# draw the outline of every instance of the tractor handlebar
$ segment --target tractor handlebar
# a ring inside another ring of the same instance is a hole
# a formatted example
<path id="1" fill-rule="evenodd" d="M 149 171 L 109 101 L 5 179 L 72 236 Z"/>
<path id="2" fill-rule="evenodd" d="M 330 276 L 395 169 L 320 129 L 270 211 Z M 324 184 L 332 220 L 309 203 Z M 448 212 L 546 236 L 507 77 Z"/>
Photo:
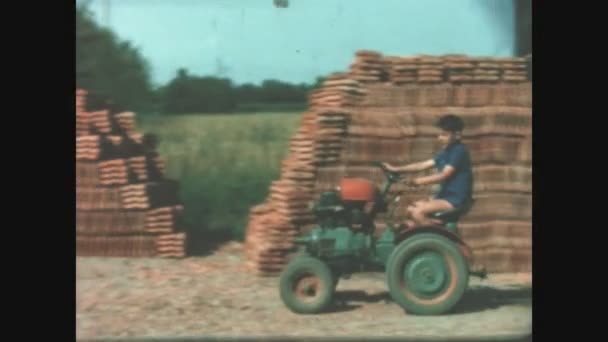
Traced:
<path id="1" fill-rule="evenodd" d="M 401 176 L 398 172 L 393 172 L 387 169 L 382 162 L 378 161 L 374 161 L 373 160 L 372 165 L 379 167 L 382 170 L 389 181 L 394 183 L 395 182 L 399 182 L 397 181 L 401 180 Z"/>

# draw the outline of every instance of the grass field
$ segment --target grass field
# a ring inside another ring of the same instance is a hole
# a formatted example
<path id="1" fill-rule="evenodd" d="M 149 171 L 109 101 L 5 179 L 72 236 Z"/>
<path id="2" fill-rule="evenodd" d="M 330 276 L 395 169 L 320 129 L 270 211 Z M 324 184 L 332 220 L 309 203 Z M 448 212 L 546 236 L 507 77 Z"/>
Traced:
<path id="1" fill-rule="evenodd" d="M 159 152 L 166 162 L 168 177 L 179 181 L 181 190 L 180 195 L 184 205 L 184 225 L 187 230 L 202 239 L 216 237 L 242 239 L 250 208 L 264 200 L 271 182 L 279 178 L 280 162 L 287 155 L 289 138 L 296 132 L 301 116 L 299 112 L 286 112 L 282 113 L 257 113 L 217 115 L 138 116 L 138 127 L 141 132 L 157 134 L 160 139 Z"/>

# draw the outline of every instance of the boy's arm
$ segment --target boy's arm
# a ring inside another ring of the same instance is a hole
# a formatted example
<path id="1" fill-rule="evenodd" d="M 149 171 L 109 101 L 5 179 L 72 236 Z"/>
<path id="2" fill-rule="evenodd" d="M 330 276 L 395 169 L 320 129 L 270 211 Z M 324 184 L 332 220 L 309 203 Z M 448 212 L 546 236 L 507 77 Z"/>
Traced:
<path id="1" fill-rule="evenodd" d="M 417 185 L 423 185 L 440 183 L 454 174 L 457 168 L 460 168 L 462 164 L 466 154 L 465 148 L 455 148 L 450 154 L 446 165 L 441 172 L 429 176 L 423 177 L 418 178 L 413 180 L 413 183 Z"/>
<path id="2" fill-rule="evenodd" d="M 419 185 L 434 184 L 439 183 L 448 178 L 452 176 L 452 175 L 455 171 L 454 167 L 450 165 L 446 165 L 442 171 L 442 172 L 428 176 L 414 179 L 413 182 L 414 184 Z"/>
<path id="3" fill-rule="evenodd" d="M 389 170 L 393 172 L 416 172 L 426 170 L 435 166 L 435 162 L 433 158 L 425 161 L 414 163 L 409 164 L 404 166 L 394 166 L 388 163 L 383 163 L 385 167 Z"/>

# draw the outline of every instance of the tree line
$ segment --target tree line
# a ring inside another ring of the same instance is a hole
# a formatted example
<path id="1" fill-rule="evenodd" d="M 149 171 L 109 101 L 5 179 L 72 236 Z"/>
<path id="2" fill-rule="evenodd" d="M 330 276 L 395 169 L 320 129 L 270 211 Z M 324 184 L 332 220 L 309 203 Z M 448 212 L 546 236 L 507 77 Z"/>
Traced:
<path id="1" fill-rule="evenodd" d="M 203 76 L 191 75 L 184 69 L 180 69 L 175 77 L 164 86 L 157 90 L 160 106 L 160 111 L 166 113 L 209 113 L 276 109 L 280 110 L 305 108 L 308 92 L 317 85 L 300 84 L 296 85 L 277 80 L 265 80 L 259 85 L 249 83 L 241 85 L 235 85 L 230 79 L 211 76 Z"/>
<path id="2" fill-rule="evenodd" d="M 236 85 L 231 79 L 207 75 L 194 75 L 183 69 L 178 70 L 173 78 L 163 86 L 157 87 L 152 86 L 149 64 L 141 52 L 128 41 L 120 40 L 114 32 L 99 25 L 86 6 L 78 6 L 76 13 L 76 86 L 83 88 L 100 97 L 109 99 L 119 107 L 142 112 L 157 112 L 174 114 L 189 113 L 208 113 L 265 110 L 305 109 L 308 92 L 316 87 L 323 81 L 319 77 L 314 84 L 293 84 L 278 80 L 265 80 L 260 85 L 251 83 Z"/>

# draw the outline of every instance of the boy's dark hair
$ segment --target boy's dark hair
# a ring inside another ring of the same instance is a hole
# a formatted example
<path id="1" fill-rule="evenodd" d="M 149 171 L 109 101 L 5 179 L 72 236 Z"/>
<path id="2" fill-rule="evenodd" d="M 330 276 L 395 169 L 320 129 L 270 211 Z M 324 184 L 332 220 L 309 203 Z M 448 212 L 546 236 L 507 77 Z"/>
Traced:
<path id="1" fill-rule="evenodd" d="M 452 114 L 448 114 L 443 116 L 437 121 L 436 126 L 443 130 L 451 132 L 461 132 L 464 128 L 464 124 L 463 120 L 459 117 Z"/>

